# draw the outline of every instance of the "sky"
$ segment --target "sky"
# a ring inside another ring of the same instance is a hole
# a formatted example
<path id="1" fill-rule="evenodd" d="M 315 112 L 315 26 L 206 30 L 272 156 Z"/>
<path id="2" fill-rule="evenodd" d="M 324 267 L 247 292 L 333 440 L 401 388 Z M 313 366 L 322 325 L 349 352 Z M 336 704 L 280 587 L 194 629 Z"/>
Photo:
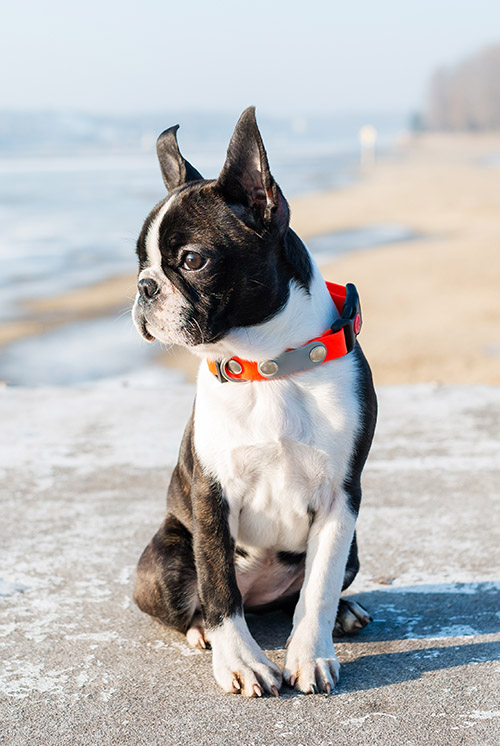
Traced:
<path id="1" fill-rule="evenodd" d="M 66 109 L 119 114 L 174 109 L 239 111 L 251 103 L 269 114 L 299 114 L 356 111 L 413 111 L 421 108 L 430 74 L 437 66 L 454 63 L 486 45 L 500 41 L 500 3 L 496 0 L 305 0 L 204 0 L 82 0 L 2 0 L 2 23 L 0 27 L 0 109 Z"/>

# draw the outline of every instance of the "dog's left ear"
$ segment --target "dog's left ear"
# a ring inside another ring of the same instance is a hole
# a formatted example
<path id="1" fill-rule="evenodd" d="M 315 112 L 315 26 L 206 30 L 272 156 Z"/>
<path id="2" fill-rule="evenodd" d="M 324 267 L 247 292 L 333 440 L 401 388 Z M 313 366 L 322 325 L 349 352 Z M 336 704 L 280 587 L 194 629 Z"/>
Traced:
<path id="1" fill-rule="evenodd" d="M 176 135 L 179 125 L 175 125 L 164 131 L 158 138 L 156 148 L 164 183 L 169 193 L 178 187 L 190 181 L 195 181 L 203 179 L 201 175 L 182 155 L 179 149 Z"/>
<path id="2" fill-rule="evenodd" d="M 267 156 L 256 120 L 254 107 L 249 107 L 242 114 L 236 126 L 228 148 L 226 160 L 217 182 L 218 186 L 228 203 L 241 204 L 250 208 L 256 217 L 268 228 L 277 228 L 280 233 L 284 233 L 288 227 L 289 217 L 288 206 L 284 197 L 270 172 Z"/>

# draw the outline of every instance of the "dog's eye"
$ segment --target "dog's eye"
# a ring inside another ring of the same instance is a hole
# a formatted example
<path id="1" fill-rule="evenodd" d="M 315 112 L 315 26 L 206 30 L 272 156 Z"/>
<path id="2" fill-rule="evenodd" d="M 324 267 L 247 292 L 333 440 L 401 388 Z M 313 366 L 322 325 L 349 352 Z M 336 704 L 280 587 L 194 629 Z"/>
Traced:
<path id="1" fill-rule="evenodd" d="M 202 255 L 197 252 L 189 251 L 184 254 L 182 258 L 182 268 L 189 270 L 198 270 L 202 268 L 206 263 L 206 259 Z"/>

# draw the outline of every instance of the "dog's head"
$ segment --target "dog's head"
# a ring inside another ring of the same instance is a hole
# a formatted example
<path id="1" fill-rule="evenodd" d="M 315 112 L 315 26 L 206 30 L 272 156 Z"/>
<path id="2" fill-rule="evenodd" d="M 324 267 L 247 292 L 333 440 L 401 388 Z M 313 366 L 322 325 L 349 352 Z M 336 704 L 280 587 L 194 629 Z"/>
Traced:
<path id="1" fill-rule="evenodd" d="M 137 243 L 139 262 L 138 291 L 133 310 L 134 322 L 145 340 L 179 344 L 193 348 L 219 342 L 231 329 L 259 324 L 275 315 L 287 302 L 291 279 L 308 288 L 311 272 L 309 257 L 301 242 L 289 228 L 289 209 L 283 194 L 272 176 L 253 107 L 244 111 L 237 124 L 229 146 L 225 163 L 217 180 L 206 180 L 181 156 L 176 139 L 177 126 L 167 130 L 158 138 L 157 149 L 163 178 L 169 195 L 152 210 L 145 222 Z"/>

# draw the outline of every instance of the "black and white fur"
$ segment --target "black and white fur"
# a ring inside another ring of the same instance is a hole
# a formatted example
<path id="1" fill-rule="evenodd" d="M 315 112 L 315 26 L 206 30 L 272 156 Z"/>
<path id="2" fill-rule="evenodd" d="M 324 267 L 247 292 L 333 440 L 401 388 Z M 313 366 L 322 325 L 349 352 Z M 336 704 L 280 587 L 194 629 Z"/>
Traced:
<path id="1" fill-rule="evenodd" d="M 371 620 L 364 608 L 339 598 L 342 590 L 352 583 L 358 569 L 355 523 L 361 497 L 360 476 L 371 444 L 376 420 L 376 400 L 368 365 L 358 344 L 351 353 L 309 371 L 270 381 L 221 384 L 201 362 L 196 399 L 169 487 L 166 518 L 139 560 L 135 600 L 142 610 L 186 634 L 191 645 L 212 646 L 214 676 L 224 691 L 259 697 L 264 692 L 278 694 L 283 675 L 261 650 L 248 630 L 243 610 L 278 604 L 296 606 L 288 644 L 283 679 L 303 692 L 331 692 L 340 674 L 331 633 L 356 632 Z M 206 180 L 182 157 L 177 145 L 175 126 L 158 138 L 159 159 L 168 195 L 148 216 L 138 241 L 139 270 L 138 291 L 132 317 L 145 339 L 184 345 L 203 358 L 222 359 L 233 356 L 256 361 L 267 360 L 322 334 L 338 316 L 323 280 L 308 251 L 289 226 L 289 208 L 271 173 L 252 107 L 242 114 L 229 146 L 226 162 L 218 180 Z"/>

